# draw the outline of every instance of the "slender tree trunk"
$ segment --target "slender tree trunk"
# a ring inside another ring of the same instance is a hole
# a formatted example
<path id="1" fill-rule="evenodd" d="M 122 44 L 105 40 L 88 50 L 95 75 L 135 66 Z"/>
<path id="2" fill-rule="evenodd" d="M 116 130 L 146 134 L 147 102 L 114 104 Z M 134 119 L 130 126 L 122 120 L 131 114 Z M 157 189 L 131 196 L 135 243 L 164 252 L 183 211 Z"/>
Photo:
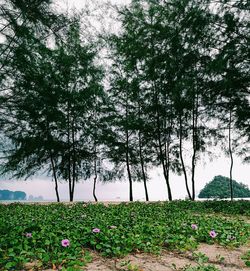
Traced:
<path id="1" fill-rule="evenodd" d="M 140 160 L 142 173 L 144 186 L 145 194 L 146 201 L 150 201 L 149 200 L 147 185 L 147 179 L 144 166 L 144 158 L 142 152 L 141 136 L 141 132 L 139 130 L 139 148 Z"/>
<path id="2" fill-rule="evenodd" d="M 51 148 L 49 146 L 49 150 L 48 150 L 50 158 L 51 165 L 53 174 L 53 178 L 55 182 L 55 189 L 57 200 L 57 202 L 60 202 L 60 200 L 58 188 L 58 182 L 57 178 L 55 165 L 53 157 Z M 50 138 L 51 137 L 50 132 L 49 124 L 48 119 L 46 119 L 47 131 L 47 137 L 48 143 Z"/>
<path id="3" fill-rule="evenodd" d="M 73 150 L 72 165 L 72 182 L 71 197 L 71 201 L 73 201 L 74 197 L 74 193 L 76 181 L 77 181 L 76 166 L 77 161 L 76 160 L 75 140 L 75 132 L 74 123 L 74 119 L 72 119 L 72 146 Z"/>
<path id="4" fill-rule="evenodd" d="M 55 189 L 57 200 L 57 202 L 60 202 L 60 199 L 58 189 L 58 182 L 56 174 L 55 166 L 51 151 L 50 149 L 50 157 L 53 174 L 53 176 L 55 183 Z"/>
<path id="5" fill-rule="evenodd" d="M 198 113 L 198 96 L 197 98 L 195 94 L 195 99 L 194 103 L 192 121 L 192 135 L 193 145 L 192 164 L 191 176 L 192 188 L 192 200 L 195 200 L 195 172 L 196 162 L 197 144 L 198 137 L 197 135 L 197 131 Z"/>
<path id="6" fill-rule="evenodd" d="M 95 107 L 94 116 L 94 121 L 95 125 L 94 132 L 94 151 L 95 155 L 94 160 L 94 175 L 95 173 L 94 177 L 93 192 L 93 196 L 95 200 L 95 202 L 99 202 L 98 201 L 96 194 L 96 190 L 97 178 L 98 177 L 97 172 L 97 159 L 98 155 L 97 150 L 97 106 L 95 102 L 94 109 Z M 95 100 L 96 102 L 96 97 Z"/>
<path id="7" fill-rule="evenodd" d="M 69 175 L 69 199 L 71 203 L 73 201 L 72 192 L 72 185 L 71 178 Z M 70 167 L 69 170 L 70 172 Z"/>
<path id="8" fill-rule="evenodd" d="M 70 200 L 72 203 L 74 199 L 74 194 L 76 179 L 77 178 L 72 176 L 73 178 L 71 184 L 71 193 L 70 191 L 71 195 Z M 73 164 L 75 163 L 74 161 Z"/>
<path id="9" fill-rule="evenodd" d="M 196 151 L 197 150 L 193 149 L 192 162 L 191 176 L 192 188 L 192 200 L 195 200 L 195 163 L 196 155 Z"/>
<path id="10" fill-rule="evenodd" d="M 73 203 L 74 197 L 75 185 L 77 181 L 77 176 L 75 176 L 74 181 L 72 183 L 71 197 L 71 200 Z"/>
<path id="11" fill-rule="evenodd" d="M 230 165 L 230 194 L 231 200 L 232 202 L 234 197 L 233 192 L 233 181 L 232 177 L 233 163 L 234 163 L 232 150 L 231 137 L 231 132 L 232 116 L 232 111 L 230 107 L 229 123 L 229 151 L 231 164 Z"/>
<path id="12" fill-rule="evenodd" d="M 140 131 L 140 128 L 138 133 L 139 139 L 139 149 L 140 161 L 142 173 L 144 187 L 145 193 L 145 197 L 146 201 L 149 201 L 149 199 L 147 185 L 147 176 L 145 171 L 144 160 L 142 146 L 141 129 Z M 141 118 L 141 101 L 139 97 L 138 107 L 139 109 L 139 118 Z M 138 73 L 138 70 L 137 71 Z"/>
<path id="13" fill-rule="evenodd" d="M 191 200 L 192 198 L 189 188 L 188 183 L 188 181 L 186 169 L 184 162 L 183 156 L 182 143 L 182 118 L 180 114 L 179 121 L 180 129 L 179 140 L 180 156 L 182 168 L 184 176 L 186 189 L 188 194 L 189 199 Z"/>
<path id="14" fill-rule="evenodd" d="M 96 157 L 95 159 L 94 166 L 94 170 L 95 174 L 94 179 L 93 192 L 93 196 L 96 202 L 98 202 L 98 200 L 96 196 L 96 190 L 97 176 L 97 168 Z"/>
<path id="15" fill-rule="evenodd" d="M 159 149 L 160 159 L 163 171 L 163 174 L 166 182 L 168 194 L 168 197 L 169 201 L 172 201 L 172 195 L 169 181 L 169 177 L 168 173 L 166 169 L 167 168 L 164 161 L 165 160 L 162 148 L 162 144 L 160 136 L 160 132 L 158 130 L 158 139 Z"/>
<path id="16" fill-rule="evenodd" d="M 165 164 L 166 172 L 167 179 L 167 183 L 170 183 L 169 179 L 170 173 L 170 151 L 169 153 L 170 149 L 170 140 L 168 135 L 167 141 L 164 145 L 164 150 L 165 162 L 166 160 Z"/>
<path id="17" fill-rule="evenodd" d="M 170 122 L 170 126 L 168 131 L 167 136 L 165 139 L 164 150 L 165 161 L 167 162 L 165 162 L 166 172 L 167 180 L 166 180 L 169 185 L 170 181 L 169 179 L 170 175 L 170 152 L 171 136 L 171 132 L 170 128 L 172 128 L 172 119 Z M 167 126 L 167 124 L 166 119 L 165 121 L 165 130 Z"/>
<path id="18" fill-rule="evenodd" d="M 133 201 L 133 182 L 130 168 L 129 153 L 129 139 L 128 122 L 128 89 L 126 92 L 126 125 L 125 129 L 126 137 L 126 164 L 128 177 L 129 183 L 129 200 L 132 201 Z"/>
<path id="19" fill-rule="evenodd" d="M 166 157 L 163 152 L 163 145 L 161 139 L 161 128 L 159 112 L 158 107 L 159 109 L 158 98 L 158 94 L 156 89 L 155 82 L 153 82 L 155 104 L 156 106 L 156 122 L 157 128 L 156 126 L 157 134 L 157 139 L 159 147 L 160 162 L 161 162 L 162 167 L 163 171 L 163 175 L 165 179 L 167 187 L 168 197 L 169 201 L 172 201 L 172 196 L 171 189 L 169 181 L 169 174 L 167 171 L 167 167 L 165 163 Z M 166 155 L 166 152 L 165 153 Z"/>
<path id="20" fill-rule="evenodd" d="M 73 201 L 72 188 L 71 171 L 71 157 L 70 150 L 71 152 L 70 147 L 70 106 L 68 101 L 68 107 L 67 111 L 68 109 L 67 116 L 67 137 L 68 153 L 68 174 L 69 190 L 69 199 L 71 203 Z"/>
<path id="21" fill-rule="evenodd" d="M 166 182 L 167 187 L 168 197 L 169 201 L 172 201 L 172 196 L 171 189 L 169 181 L 169 175 L 167 171 L 165 163 L 165 159 L 164 154 L 162 149 L 161 134 L 161 129 L 159 112 L 158 107 L 159 109 L 159 101 L 158 94 L 155 82 L 155 64 L 157 63 L 152 63 L 153 67 L 152 69 L 154 72 L 152 80 L 153 91 L 154 93 L 154 97 L 153 97 L 155 101 L 154 101 L 156 108 L 156 113 L 157 133 L 157 138 L 159 146 L 160 161 L 162 166 L 163 172 L 164 177 Z M 155 37 L 151 36 L 151 53 L 153 57 L 155 54 L 154 38 Z M 153 18 L 151 15 L 151 25 L 153 25 Z"/>
<path id="22" fill-rule="evenodd" d="M 164 154 L 162 148 L 161 136 L 160 129 L 160 123 L 158 107 L 158 97 L 156 97 L 156 105 L 157 110 L 156 114 L 157 132 L 158 141 L 159 149 L 160 159 L 163 171 L 163 174 L 166 182 L 168 194 L 168 197 L 169 201 L 172 201 L 172 196 L 171 189 L 169 181 L 169 175 L 167 171 L 167 166 L 166 168 Z"/>
<path id="23" fill-rule="evenodd" d="M 129 147 L 129 137 L 127 129 L 126 132 L 126 163 L 127 171 L 129 182 L 129 200 L 132 201 L 133 201 L 133 183 L 130 169 L 129 156 L 129 151 L 128 153 Z"/>

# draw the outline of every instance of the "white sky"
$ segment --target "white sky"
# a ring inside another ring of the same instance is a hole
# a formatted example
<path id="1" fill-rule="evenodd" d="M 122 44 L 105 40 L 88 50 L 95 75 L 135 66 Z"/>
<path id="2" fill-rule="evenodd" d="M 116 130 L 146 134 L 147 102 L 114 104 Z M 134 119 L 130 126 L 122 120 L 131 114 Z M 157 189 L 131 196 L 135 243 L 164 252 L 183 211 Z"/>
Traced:
<path id="1" fill-rule="evenodd" d="M 46 199 L 51 200 L 55 200 L 54 185 L 50 179 L 42 178 L 34 178 L 27 181 L 22 181 L 4 180 L 0 181 L 0 189 L 8 189 L 13 191 L 18 190 L 24 191 L 27 195 L 42 196 Z M 211 181 L 214 176 L 218 175 L 229 176 L 230 160 L 222 154 L 218 159 L 209 163 L 209 159 L 205 159 L 206 165 L 202 161 L 198 161 L 196 173 L 196 188 L 197 194 L 202 189 L 207 182 Z M 110 184 L 98 184 L 96 193 L 99 200 L 128 200 L 128 183 L 124 181 Z M 151 180 L 148 184 L 148 187 L 150 200 L 165 200 L 167 197 L 167 191 L 165 182 L 163 178 L 161 169 L 151 171 Z M 243 165 L 240 159 L 235 158 L 233 172 L 233 179 L 234 179 L 250 186 L 250 182 L 249 178 L 250 172 L 250 165 Z M 184 177 L 171 174 L 171 178 L 170 178 L 173 195 L 175 199 L 185 198 L 186 194 L 184 183 Z M 82 200 L 93 200 L 92 195 L 92 180 L 89 181 L 81 182 L 76 185 L 75 199 Z M 144 191 L 142 183 L 134 183 L 134 197 L 136 200 L 140 200 L 144 199 Z M 68 6 L 77 10 L 80 10 L 84 7 L 86 0 L 68 0 Z M 62 200 L 68 200 L 68 187 L 67 183 L 61 183 L 59 186 L 59 190 Z M 110 0 L 111 3 L 116 4 L 122 4 L 129 3 L 131 0 Z M 67 0 L 57 0 L 57 4 L 65 8 L 67 5 Z M 108 2 L 103 0 L 98 0 L 97 3 Z"/>

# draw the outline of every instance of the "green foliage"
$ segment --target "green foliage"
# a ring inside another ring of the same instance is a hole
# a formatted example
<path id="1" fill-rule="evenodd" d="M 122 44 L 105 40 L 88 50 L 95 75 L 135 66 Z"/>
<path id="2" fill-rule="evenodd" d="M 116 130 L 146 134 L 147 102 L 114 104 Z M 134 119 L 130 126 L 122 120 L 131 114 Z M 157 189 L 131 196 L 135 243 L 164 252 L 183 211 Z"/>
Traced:
<path id="1" fill-rule="evenodd" d="M 215 176 L 211 182 L 205 185 L 205 187 L 200 191 L 199 198 L 230 198 L 230 179 L 226 177 L 220 176 Z M 239 183 L 234 180 L 233 181 L 233 193 L 235 198 L 246 198 L 250 197 L 250 192 L 249 188 L 245 185 L 241 183 Z"/>
<path id="2" fill-rule="evenodd" d="M 209 264 L 207 264 L 209 260 L 209 259 L 205 254 L 201 253 L 193 253 L 193 256 L 195 260 L 198 265 L 199 266 L 193 266 L 189 265 L 185 266 L 178 271 L 221 271 L 213 265 Z"/>
<path id="3" fill-rule="evenodd" d="M 242 256 L 243 261 L 245 262 L 246 266 L 250 267 L 250 249 L 249 251 L 245 253 L 246 254 Z"/>
<path id="4" fill-rule="evenodd" d="M 224 211 L 228 208 L 222 203 L 216 202 L 206 210 L 206 202 L 199 203 L 177 201 L 170 203 L 152 203 L 148 204 L 140 203 L 111 205 L 107 207 L 102 204 L 95 205 L 79 203 L 72 205 L 57 204 L 45 205 L 29 205 L 13 204 L 6 206 L 0 204 L 0 267 L 9 270 L 22 270 L 26 262 L 35 262 L 45 269 L 53 266 L 66 268 L 71 267 L 75 268 L 89 261 L 90 257 L 88 249 L 95 250 L 107 257 L 122 256 L 135 251 L 158 253 L 163 249 L 176 250 L 194 250 L 201 241 L 209 244 L 216 243 L 226 246 L 236 247 L 247 242 L 250 236 L 250 226 L 239 219 L 229 218 L 222 216 L 206 216 L 214 209 Z M 231 213 L 236 215 L 241 205 L 250 209 L 249 202 L 237 202 L 236 206 Z M 64 238 L 70 241 L 70 247 L 62 247 L 61 242 Z M 197 261 L 201 263 L 206 260 L 204 256 L 196 254 Z M 209 234 L 212 229 L 217 233 L 216 238 L 211 238 Z M 191 224 L 195 224 L 199 227 L 196 231 L 192 229 Z M 100 228 L 100 233 L 91 232 L 95 228 Z M 25 235 L 31 233 L 31 238 Z"/>
<path id="5" fill-rule="evenodd" d="M 199 265 L 194 267 L 188 266 L 187 266 L 181 269 L 180 271 L 220 271 L 220 269 L 219 269 L 213 265 Z"/>

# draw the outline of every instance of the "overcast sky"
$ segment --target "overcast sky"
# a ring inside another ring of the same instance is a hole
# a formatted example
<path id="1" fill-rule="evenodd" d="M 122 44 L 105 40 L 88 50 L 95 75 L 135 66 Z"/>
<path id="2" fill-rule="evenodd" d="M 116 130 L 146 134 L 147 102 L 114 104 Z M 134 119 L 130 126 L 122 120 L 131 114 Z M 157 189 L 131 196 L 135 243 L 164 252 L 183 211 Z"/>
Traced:
<path id="1" fill-rule="evenodd" d="M 34 178 L 33 179 L 26 181 L 4 180 L 0 181 L 0 189 L 8 189 L 13 191 L 18 190 L 24 191 L 28 195 L 41 196 L 45 199 L 51 200 L 55 200 L 54 183 L 48 178 Z M 196 191 L 199 192 L 207 182 L 211 181 L 214 176 L 218 175 L 229 176 L 230 160 L 222 154 L 218 154 L 219 159 L 216 159 L 211 163 L 208 158 L 204 158 L 202 161 L 198 162 L 196 173 Z M 124 181 L 122 182 L 107 184 L 98 184 L 96 193 L 99 200 L 128 200 L 128 182 Z M 163 178 L 161 169 L 157 169 L 150 172 L 151 180 L 148 184 L 149 194 L 150 200 L 165 200 L 167 197 L 167 190 L 165 182 Z M 241 160 L 235 157 L 233 173 L 233 179 L 234 179 L 250 186 L 250 165 L 242 165 Z M 92 195 L 92 180 L 78 183 L 76 187 L 75 198 L 79 200 L 93 200 Z M 170 180 L 174 198 L 177 199 L 184 198 L 186 195 L 183 176 L 176 176 L 171 174 Z M 79 11 L 84 7 L 85 1 L 83 0 L 57 0 L 57 6 L 63 8 L 67 8 L 67 1 L 69 8 L 74 8 Z M 134 183 L 134 198 L 140 200 L 144 199 L 143 183 Z M 61 183 L 59 187 L 59 190 L 62 200 L 68 200 L 68 187 L 66 183 Z M 129 3 L 129 0 L 111 0 L 110 2 L 117 4 Z M 98 0 L 97 2 L 101 2 L 103 0 Z"/>
<path id="2" fill-rule="evenodd" d="M 35 178 L 35 177 L 27 181 L 16 181 L 12 180 L 0 181 L 0 189 L 8 189 L 13 191 L 18 190 L 24 191 L 28 195 L 32 195 L 37 196 L 42 195 L 44 199 L 55 200 L 54 184 L 51 179 L 41 178 Z M 229 176 L 229 171 L 230 163 L 229 158 L 222 157 L 212 162 L 209 162 L 205 165 L 199 164 L 197 167 L 196 181 L 197 179 L 197 192 L 204 187 L 207 182 L 211 181 L 214 176 L 218 175 Z M 110 184 L 102 184 L 100 182 L 97 186 L 97 197 L 101 200 L 128 200 L 128 182 L 124 181 Z M 149 196 L 151 200 L 165 200 L 167 197 L 167 190 L 165 182 L 163 178 L 161 169 L 151 171 L 151 180 L 148 184 Z M 243 182 L 245 184 L 250 185 L 249 177 L 250 167 L 249 165 L 242 165 L 239 159 L 235 159 L 235 164 L 233 172 L 233 177 L 235 180 Z M 179 199 L 184 198 L 186 195 L 184 184 L 184 177 L 171 174 L 170 180 L 174 198 Z M 76 189 L 75 198 L 79 200 L 93 200 L 92 195 L 92 180 L 89 181 L 81 182 L 76 185 Z M 142 183 L 134 183 L 134 198 L 140 200 L 144 199 L 144 191 Z M 67 183 L 61 183 L 59 186 L 59 192 L 63 200 L 68 200 L 68 188 Z"/>

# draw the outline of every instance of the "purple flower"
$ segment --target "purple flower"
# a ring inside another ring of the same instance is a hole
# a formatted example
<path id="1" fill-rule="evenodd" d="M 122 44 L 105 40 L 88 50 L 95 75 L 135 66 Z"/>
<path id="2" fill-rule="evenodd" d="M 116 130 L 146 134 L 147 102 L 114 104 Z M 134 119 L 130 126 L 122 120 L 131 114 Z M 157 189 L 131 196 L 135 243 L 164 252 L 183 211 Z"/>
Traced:
<path id="1" fill-rule="evenodd" d="M 217 235 L 217 234 L 213 229 L 212 232 L 211 230 L 209 234 L 211 238 L 215 238 Z"/>
<path id="2" fill-rule="evenodd" d="M 199 227 L 195 224 L 192 224 L 191 227 L 193 230 L 197 230 L 198 228 Z"/>
<path id="3" fill-rule="evenodd" d="M 24 235 L 28 238 L 31 238 L 32 237 L 32 233 L 27 233 Z"/>
<path id="4" fill-rule="evenodd" d="M 95 228 L 91 231 L 94 233 L 99 233 L 100 231 L 100 229 L 99 228 Z"/>
<path id="5" fill-rule="evenodd" d="M 61 245 L 64 247 L 66 247 L 70 246 L 70 241 L 67 239 L 65 239 L 61 241 Z"/>

